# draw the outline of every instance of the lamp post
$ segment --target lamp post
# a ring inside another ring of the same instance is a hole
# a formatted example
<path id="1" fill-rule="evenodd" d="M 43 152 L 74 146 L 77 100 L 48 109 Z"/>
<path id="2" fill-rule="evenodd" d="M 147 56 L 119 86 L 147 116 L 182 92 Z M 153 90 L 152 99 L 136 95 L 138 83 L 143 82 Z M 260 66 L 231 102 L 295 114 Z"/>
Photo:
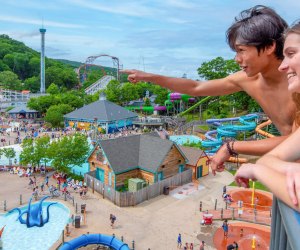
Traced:
<path id="1" fill-rule="evenodd" d="M 94 119 L 94 139 L 96 142 L 97 138 L 97 128 L 98 130 L 97 126 L 98 128 L 97 124 L 98 125 L 97 123 L 98 119 L 96 116 Z"/>
<path id="2" fill-rule="evenodd" d="M 252 180 L 252 198 L 251 202 L 252 208 L 254 206 L 254 202 L 255 188 L 255 181 Z"/>

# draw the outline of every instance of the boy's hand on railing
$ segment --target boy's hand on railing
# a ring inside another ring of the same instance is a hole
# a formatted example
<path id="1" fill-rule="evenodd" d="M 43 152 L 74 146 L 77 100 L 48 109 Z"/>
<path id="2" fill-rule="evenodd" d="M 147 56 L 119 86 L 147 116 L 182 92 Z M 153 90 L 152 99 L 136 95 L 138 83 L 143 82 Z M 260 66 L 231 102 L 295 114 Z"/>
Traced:
<path id="1" fill-rule="evenodd" d="M 288 166 L 286 169 L 286 180 L 287 188 L 290 198 L 295 206 L 297 206 L 299 205 L 300 197 L 300 167 L 296 166 L 293 164 L 292 166 Z"/>
<path id="2" fill-rule="evenodd" d="M 256 181 L 255 171 L 254 171 L 256 167 L 260 167 L 258 166 L 260 165 L 256 164 L 246 163 L 248 164 L 243 164 L 237 171 L 235 175 L 235 182 L 236 182 L 238 186 L 242 187 L 249 188 L 249 180 Z"/>

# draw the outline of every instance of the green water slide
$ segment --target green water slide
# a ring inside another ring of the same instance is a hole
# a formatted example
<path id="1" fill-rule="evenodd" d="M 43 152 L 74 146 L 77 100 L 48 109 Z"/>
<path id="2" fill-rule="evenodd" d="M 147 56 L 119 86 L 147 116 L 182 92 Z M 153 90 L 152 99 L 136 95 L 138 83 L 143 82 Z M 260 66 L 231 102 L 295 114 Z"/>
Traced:
<path id="1" fill-rule="evenodd" d="M 182 116 L 188 113 L 196 108 L 200 105 L 204 103 L 214 97 L 215 96 L 208 96 L 202 99 L 198 102 L 186 110 L 178 114 L 178 116 Z"/>

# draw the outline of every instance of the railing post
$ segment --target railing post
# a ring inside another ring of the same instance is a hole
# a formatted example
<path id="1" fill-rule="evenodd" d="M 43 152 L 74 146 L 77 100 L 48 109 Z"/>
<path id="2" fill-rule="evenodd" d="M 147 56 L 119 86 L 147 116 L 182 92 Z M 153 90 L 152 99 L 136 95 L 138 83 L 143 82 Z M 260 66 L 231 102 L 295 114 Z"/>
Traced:
<path id="1" fill-rule="evenodd" d="M 121 241 L 124 242 L 124 238 L 125 237 L 121 236 Z"/>
<path id="2" fill-rule="evenodd" d="M 133 239 L 132 244 L 132 250 L 135 250 L 135 241 Z"/>
<path id="3" fill-rule="evenodd" d="M 76 215 L 78 211 L 78 206 L 77 202 L 75 207 Z"/>
<path id="4" fill-rule="evenodd" d="M 94 195 L 94 189 L 95 183 L 95 179 L 93 179 L 92 186 L 92 192 Z"/>
<path id="5" fill-rule="evenodd" d="M 215 210 L 217 210 L 217 199 L 215 199 Z"/>
<path id="6" fill-rule="evenodd" d="M 64 244 L 65 241 L 64 236 L 64 230 L 62 230 L 62 243 Z"/>
<path id="7" fill-rule="evenodd" d="M 201 213 L 202 211 L 202 201 L 200 201 L 200 204 L 199 209 Z"/>
<path id="8" fill-rule="evenodd" d="M 20 203 L 21 206 L 22 204 L 22 194 L 20 194 L 20 199 L 19 197 Z"/>
<path id="9" fill-rule="evenodd" d="M 4 201 L 3 210 L 6 211 L 7 211 L 7 204 L 5 199 Z"/>
<path id="10" fill-rule="evenodd" d="M 64 201 L 67 201 L 67 195 L 65 191 L 64 194 Z"/>
<path id="11" fill-rule="evenodd" d="M 232 220 L 236 219 L 234 217 L 234 208 L 232 208 Z"/>
<path id="12" fill-rule="evenodd" d="M 74 195 L 72 198 L 73 207 L 75 205 L 74 201 L 75 202 L 74 200 Z"/>
<path id="13" fill-rule="evenodd" d="M 228 204 L 229 203 L 225 202 L 225 207 L 226 211 L 228 208 Z"/>
<path id="14" fill-rule="evenodd" d="M 223 208 L 221 208 L 221 219 L 223 219 Z"/>

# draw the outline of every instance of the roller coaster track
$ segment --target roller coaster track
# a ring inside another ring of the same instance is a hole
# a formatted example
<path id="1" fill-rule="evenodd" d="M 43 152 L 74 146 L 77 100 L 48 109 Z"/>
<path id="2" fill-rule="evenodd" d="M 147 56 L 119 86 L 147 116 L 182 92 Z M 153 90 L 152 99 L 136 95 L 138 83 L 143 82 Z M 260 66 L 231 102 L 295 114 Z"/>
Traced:
<path id="1" fill-rule="evenodd" d="M 115 76 L 105 75 L 87 88 L 85 89 L 85 93 L 89 95 L 90 95 L 94 94 L 100 90 L 105 89 L 107 85 L 110 81 L 115 79 Z"/>

